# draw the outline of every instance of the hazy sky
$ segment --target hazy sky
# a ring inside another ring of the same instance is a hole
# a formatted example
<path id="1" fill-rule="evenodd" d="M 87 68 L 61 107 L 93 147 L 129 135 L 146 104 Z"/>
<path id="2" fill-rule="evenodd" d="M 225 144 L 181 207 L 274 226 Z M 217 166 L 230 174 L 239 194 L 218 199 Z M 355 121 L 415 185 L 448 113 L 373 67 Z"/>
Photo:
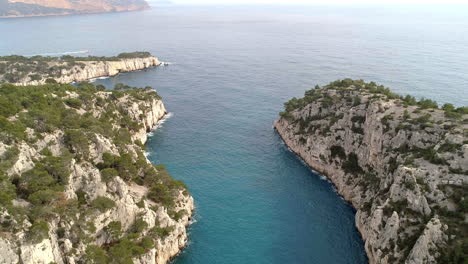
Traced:
<path id="1" fill-rule="evenodd" d="M 468 4 L 468 0 L 173 0 L 173 2 L 180 4 Z"/>

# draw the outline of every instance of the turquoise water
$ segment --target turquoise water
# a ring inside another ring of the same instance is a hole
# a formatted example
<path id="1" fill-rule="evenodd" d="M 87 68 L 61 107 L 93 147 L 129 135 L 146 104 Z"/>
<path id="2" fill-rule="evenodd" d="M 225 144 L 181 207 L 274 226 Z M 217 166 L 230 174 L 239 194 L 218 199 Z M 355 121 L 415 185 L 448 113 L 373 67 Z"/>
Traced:
<path id="1" fill-rule="evenodd" d="M 174 7 L 131 13 L 0 20 L 0 54 L 39 54 L 88 50 L 95 55 L 113 55 L 121 51 L 147 50 L 173 65 L 121 75 L 113 78 L 97 81 L 110 86 L 119 82 L 140 86 L 153 85 L 162 96 L 171 116 L 148 141 L 149 158 L 155 163 L 166 164 L 173 176 L 186 182 L 196 201 L 195 223 L 190 227 L 190 244 L 174 263 L 220 263 L 367 263 L 363 243 L 354 225 L 354 210 L 336 194 L 332 185 L 311 171 L 286 148 L 272 128 L 283 102 L 294 96 L 301 96 L 306 89 L 340 78 L 349 77 L 376 81 L 392 87 L 395 91 L 461 105 L 468 105 L 468 33 L 468 12 L 462 8 L 384 8 L 368 7 L 350 8 L 328 7 Z"/>

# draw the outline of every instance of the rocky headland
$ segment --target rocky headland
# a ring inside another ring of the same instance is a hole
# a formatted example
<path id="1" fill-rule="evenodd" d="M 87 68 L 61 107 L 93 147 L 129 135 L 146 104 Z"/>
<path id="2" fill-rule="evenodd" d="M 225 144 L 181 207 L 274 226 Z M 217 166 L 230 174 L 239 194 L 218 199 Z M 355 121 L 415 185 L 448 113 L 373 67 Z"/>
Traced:
<path id="1" fill-rule="evenodd" d="M 365 248 L 370 264 L 405 263 L 410 264 L 433 263 L 466 263 L 468 256 L 468 187 L 468 108 L 445 104 L 441 109 L 434 101 L 423 99 L 418 101 L 412 96 L 400 97 L 381 85 L 346 79 L 307 91 L 303 99 L 294 98 L 285 104 L 285 110 L 274 126 L 288 147 L 299 156 L 312 168 L 325 175 L 336 187 L 339 193 L 356 208 L 356 225 L 365 242 Z"/>
<path id="2" fill-rule="evenodd" d="M 41 56 L 27 57 L 13 55 L 0 57 L 0 83 L 11 83 L 17 85 L 40 85 L 44 84 L 49 80 L 53 80 L 58 83 L 63 83 L 82 82 L 96 78 L 114 76 L 120 73 L 135 71 L 157 66 L 163 64 L 158 59 L 147 52 L 134 52 L 130 53 L 122 53 L 114 57 L 97 57 L 93 56 L 85 57 L 74 57 L 70 56 L 54 57 L 45 57 Z"/>
<path id="3" fill-rule="evenodd" d="M 151 131 L 166 112 L 160 97 L 152 88 L 134 88 L 122 85 L 111 91 L 106 91 L 103 87 L 85 83 L 77 86 L 50 83 L 40 86 L 15 86 L 11 84 L 0 84 L 0 263 L 59 263 L 120 263 L 165 264 L 184 247 L 187 241 L 186 227 L 189 223 L 194 206 L 193 201 L 184 184 L 171 178 L 164 166 L 150 164 L 144 153 L 144 144 L 147 138 L 147 132 Z"/>
<path id="4" fill-rule="evenodd" d="M 144 0 L 0 0 L 0 17 L 19 17 L 38 16 L 61 15 L 94 13 L 115 12 L 134 11 L 148 9 L 149 7 L 148 3 Z"/>

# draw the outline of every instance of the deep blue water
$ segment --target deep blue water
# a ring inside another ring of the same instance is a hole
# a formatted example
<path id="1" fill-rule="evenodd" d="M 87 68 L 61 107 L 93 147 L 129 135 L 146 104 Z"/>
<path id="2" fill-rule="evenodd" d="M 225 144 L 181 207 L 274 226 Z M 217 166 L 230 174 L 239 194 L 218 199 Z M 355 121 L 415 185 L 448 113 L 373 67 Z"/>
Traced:
<path id="1" fill-rule="evenodd" d="M 0 54 L 39 54 L 87 50 L 96 55 L 112 55 L 124 51 L 147 50 L 173 65 L 121 75 L 114 78 L 97 81 L 110 86 L 119 82 L 137 86 L 152 85 L 162 95 L 166 106 L 172 115 L 148 142 L 151 161 L 166 164 L 173 177 L 185 181 L 196 201 L 196 221 L 190 229 L 190 244 L 174 262 L 207 264 L 228 263 L 367 263 L 362 243 L 354 224 L 354 211 L 335 192 L 332 185 L 311 171 L 286 148 L 271 127 L 285 101 L 294 96 L 301 96 L 306 89 L 340 78 L 349 77 L 376 81 L 392 87 L 395 91 L 461 105 L 468 105 L 468 13 L 466 7 L 449 8 L 383 7 L 221 7 L 208 6 L 204 7 L 169 7 L 142 12 L 129 13 L 0 20 Z"/>

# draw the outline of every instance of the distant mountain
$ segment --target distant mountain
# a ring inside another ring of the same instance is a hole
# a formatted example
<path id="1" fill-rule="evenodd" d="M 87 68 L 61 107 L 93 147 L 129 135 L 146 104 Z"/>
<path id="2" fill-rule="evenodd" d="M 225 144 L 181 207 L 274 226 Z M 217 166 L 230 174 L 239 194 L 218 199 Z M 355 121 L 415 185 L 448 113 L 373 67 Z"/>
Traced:
<path id="1" fill-rule="evenodd" d="M 34 16 L 61 15 L 87 13 L 114 12 L 132 11 L 141 10 L 149 8 L 148 3 L 144 0 L 0 0 L 0 17 L 11 17 Z"/>

